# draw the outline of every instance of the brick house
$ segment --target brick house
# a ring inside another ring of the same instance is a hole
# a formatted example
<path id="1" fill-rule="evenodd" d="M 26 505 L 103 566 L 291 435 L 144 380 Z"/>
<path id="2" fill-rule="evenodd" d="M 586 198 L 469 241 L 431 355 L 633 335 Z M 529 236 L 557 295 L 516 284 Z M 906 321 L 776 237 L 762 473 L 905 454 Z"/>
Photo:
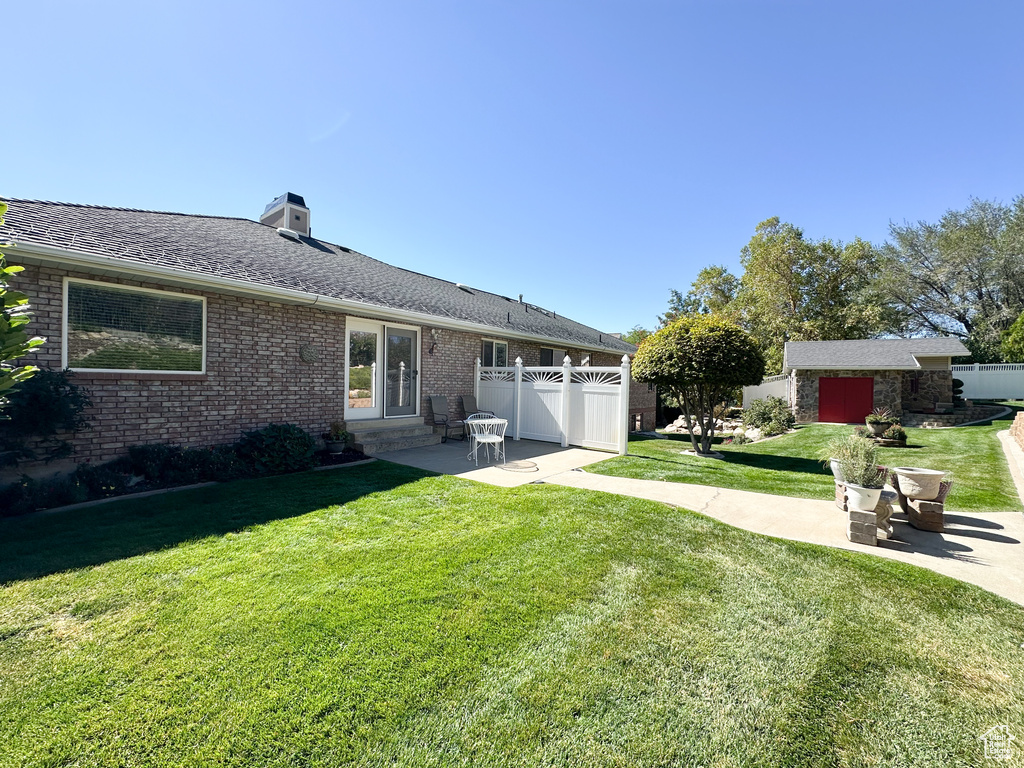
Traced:
<path id="1" fill-rule="evenodd" d="M 132 445 L 169 442 L 194 447 L 234 442 L 242 432 L 276 422 L 292 422 L 315 434 L 339 420 L 354 434 L 359 428 L 394 429 L 432 421 L 428 396 L 442 394 L 458 409 L 458 396 L 473 392 L 475 358 L 487 365 L 509 365 L 520 356 L 526 365 L 558 364 L 567 353 L 575 364 L 616 365 L 636 348 L 621 339 L 522 301 L 395 267 L 311 236 L 310 211 L 302 198 L 289 192 L 269 204 L 259 220 L 194 215 L 11 199 L 0 239 L 16 243 L 6 249 L 10 262 L 25 266 L 14 287 L 30 295 L 34 316 L 30 331 L 49 340 L 25 361 L 47 368 L 70 368 L 91 399 L 91 428 L 74 438 L 75 461 L 110 459 Z M 630 391 L 630 425 L 653 430 L 656 394 L 633 381 Z"/>
<path id="2" fill-rule="evenodd" d="M 919 338 L 915 339 L 892 339 L 786 342 L 784 354 L 784 373 L 789 374 L 789 399 L 798 422 L 861 422 L 874 408 L 885 408 L 898 415 L 906 411 L 934 412 L 952 408 L 953 394 L 951 358 L 970 354 L 965 346 L 955 338 Z"/>

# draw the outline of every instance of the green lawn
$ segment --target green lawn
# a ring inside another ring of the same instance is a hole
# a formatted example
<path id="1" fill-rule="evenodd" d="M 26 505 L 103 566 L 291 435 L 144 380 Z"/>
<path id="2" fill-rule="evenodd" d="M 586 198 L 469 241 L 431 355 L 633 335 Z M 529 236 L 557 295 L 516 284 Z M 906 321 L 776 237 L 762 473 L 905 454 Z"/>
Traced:
<path id="1" fill-rule="evenodd" d="M 234 483 L 70 512 L 0 519 L 0 766 L 455 766 L 941 766 L 985 764 L 978 736 L 997 723 L 1024 734 L 1024 609 L 970 585 L 899 563 L 849 552 L 770 539 L 656 503 L 545 485 L 500 489 L 378 462 L 364 467 Z"/>
<path id="2" fill-rule="evenodd" d="M 833 498 L 834 486 L 831 472 L 816 458 L 832 437 L 852 433 L 852 426 L 810 425 L 798 427 L 796 432 L 761 442 L 743 445 L 718 445 L 716 449 L 725 455 L 725 460 L 699 459 L 684 453 L 691 448 L 689 438 L 671 434 L 668 439 L 640 438 L 629 441 L 629 455 L 587 467 L 590 472 L 615 476 L 697 484 L 808 498 Z M 886 466 L 915 466 L 953 471 L 954 483 L 947 505 L 950 509 L 972 512 L 1019 511 L 1024 508 L 1013 484 L 997 432 L 1010 428 L 1013 415 L 982 425 L 937 430 L 908 429 L 908 448 L 882 448 L 881 459 Z"/>

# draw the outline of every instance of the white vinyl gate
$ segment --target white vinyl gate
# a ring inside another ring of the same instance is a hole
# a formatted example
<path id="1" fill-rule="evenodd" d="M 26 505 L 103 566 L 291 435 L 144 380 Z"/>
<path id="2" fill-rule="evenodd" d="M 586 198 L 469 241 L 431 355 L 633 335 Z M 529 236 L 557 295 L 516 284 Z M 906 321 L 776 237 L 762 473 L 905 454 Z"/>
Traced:
<path id="1" fill-rule="evenodd" d="M 629 358 L 625 355 L 620 367 L 573 366 L 567 355 L 562 366 L 526 367 L 518 357 L 513 367 L 484 367 L 476 360 L 475 393 L 479 409 L 491 411 L 510 422 L 508 431 L 515 440 L 523 438 L 560 443 L 564 447 L 571 445 L 615 451 L 625 456 L 627 449 L 630 370 Z"/>

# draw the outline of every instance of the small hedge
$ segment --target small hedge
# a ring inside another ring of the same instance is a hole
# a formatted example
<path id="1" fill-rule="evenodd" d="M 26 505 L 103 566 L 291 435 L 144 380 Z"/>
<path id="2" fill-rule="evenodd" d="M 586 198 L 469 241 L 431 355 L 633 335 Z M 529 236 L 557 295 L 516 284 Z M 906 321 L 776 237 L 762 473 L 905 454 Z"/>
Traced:
<path id="1" fill-rule="evenodd" d="M 769 395 L 767 398 L 755 400 L 745 407 L 743 414 L 743 425 L 748 428 L 756 428 L 760 431 L 762 438 L 785 433 L 795 426 L 795 417 L 790 410 L 786 401 L 779 397 Z"/>
<path id="2" fill-rule="evenodd" d="M 212 481 L 223 481 L 307 470 L 319 464 L 315 438 L 294 424 L 272 424 L 264 429 L 248 432 L 235 444 L 208 448 L 186 448 L 172 444 L 141 445 L 128 448 L 128 455 L 100 465 L 81 464 L 70 476 L 60 476 L 39 480 L 24 476 L 17 482 L 0 489 L 0 516 L 11 516 L 48 508 L 135 492 Z"/>

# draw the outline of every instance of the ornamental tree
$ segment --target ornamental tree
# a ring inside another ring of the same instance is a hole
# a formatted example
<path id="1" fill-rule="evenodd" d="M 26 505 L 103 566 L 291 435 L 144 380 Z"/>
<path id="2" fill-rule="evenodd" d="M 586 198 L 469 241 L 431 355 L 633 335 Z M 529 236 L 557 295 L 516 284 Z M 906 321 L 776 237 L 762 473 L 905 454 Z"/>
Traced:
<path id="1" fill-rule="evenodd" d="M 16 366 L 12 363 L 24 356 L 32 349 L 42 344 L 44 340 L 39 337 L 29 338 L 24 327 L 29 323 L 28 298 L 25 294 L 9 289 L 8 280 L 24 268 L 17 266 L 7 266 L 4 254 L 0 252 L 0 412 L 8 402 L 4 394 L 18 383 L 30 377 L 37 371 L 36 367 L 28 365 Z M 0 202 L 0 226 L 4 222 L 3 215 L 8 207 L 6 203 Z"/>
<path id="2" fill-rule="evenodd" d="M 1013 363 L 1020 363 L 1024 362 L 1024 312 L 1022 312 L 1011 326 L 1002 334 L 1001 349 L 1005 361 Z"/>
<path id="3" fill-rule="evenodd" d="M 761 383 L 765 369 L 765 360 L 752 337 L 735 324 L 715 316 L 685 316 L 674 321 L 642 341 L 633 361 L 632 374 L 636 381 L 653 384 L 676 398 L 681 406 L 694 451 L 699 455 L 711 454 L 715 428 L 714 409 L 740 387 Z M 700 429 L 699 442 L 694 429 L 694 418 Z"/>

